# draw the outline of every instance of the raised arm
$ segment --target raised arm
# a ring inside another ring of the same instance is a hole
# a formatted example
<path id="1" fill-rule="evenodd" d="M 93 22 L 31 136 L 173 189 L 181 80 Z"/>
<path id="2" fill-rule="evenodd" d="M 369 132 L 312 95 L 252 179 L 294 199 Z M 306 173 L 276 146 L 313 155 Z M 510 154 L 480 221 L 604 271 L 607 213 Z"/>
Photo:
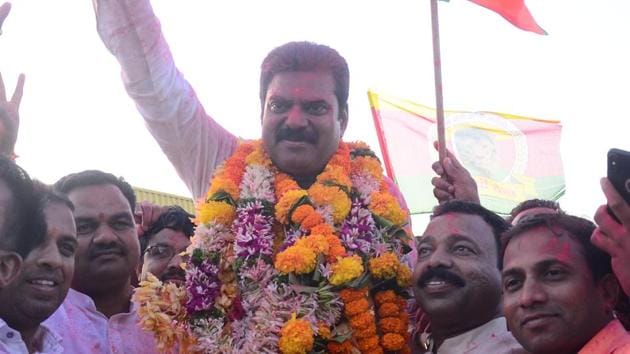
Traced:
<path id="1" fill-rule="evenodd" d="M 591 237 L 592 243 L 604 251 L 610 254 L 612 267 L 625 293 L 630 295 L 630 207 L 619 194 L 607 178 L 602 178 L 600 183 L 608 204 L 601 205 L 597 210 L 595 214 L 594 219 L 598 226 Z"/>
<path id="2" fill-rule="evenodd" d="M 447 150 L 447 155 L 443 162 L 437 161 L 431 166 L 438 176 L 432 179 L 432 183 L 434 187 L 434 195 L 440 204 L 446 201 L 453 199 L 468 201 L 479 204 L 480 202 L 476 183 L 468 171 L 457 159 L 450 151 Z M 436 141 L 433 146 L 438 150 L 438 145 Z"/>
<path id="3" fill-rule="evenodd" d="M 144 119 L 150 132 L 154 137 L 196 199 L 205 195 L 209 181 L 215 167 L 233 153 L 237 143 L 237 138 L 222 127 L 206 114 L 193 89 L 176 68 L 168 46 L 161 32 L 161 27 L 148 0 L 93 0 L 98 32 L 105 45 L 120 63 L 122 70 L 122 78 L 128 94 L 135 102 L 137 107 Z"/>

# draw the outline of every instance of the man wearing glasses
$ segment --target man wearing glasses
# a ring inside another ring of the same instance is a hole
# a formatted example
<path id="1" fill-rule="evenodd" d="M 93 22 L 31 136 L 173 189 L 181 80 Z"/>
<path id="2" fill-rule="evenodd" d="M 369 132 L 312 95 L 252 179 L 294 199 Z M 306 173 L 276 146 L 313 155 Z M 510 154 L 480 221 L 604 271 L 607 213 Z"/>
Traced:
<path id="1" fill-rule="evenodd" d="M 186 261 L 181 255 L 191 243 L 190 239 L 194 232 L 194 225 L 191 220 L 193 216 L 178 206 L 172 206 L 167 208 L 140 238 L 141 262 L 141 279 L 146 279 L 149 272 L 163 282 L 171 282 L 183 287 L 185 281 L 185 273 L 181 265 Z"/>

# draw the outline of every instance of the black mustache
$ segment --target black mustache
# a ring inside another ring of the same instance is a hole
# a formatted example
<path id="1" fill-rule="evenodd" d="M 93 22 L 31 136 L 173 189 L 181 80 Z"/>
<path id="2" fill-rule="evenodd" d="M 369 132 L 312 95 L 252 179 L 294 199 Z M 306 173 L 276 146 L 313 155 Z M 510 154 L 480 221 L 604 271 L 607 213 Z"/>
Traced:
<path id="1" fill-rule="evenodd" d="M 455 274 L 442 268 L 428 268 L 421 276 L 418 281 L 418 285 L 422 287 L 426 286 L 427 282 L 433 278 L 438 278 L 448 282 L 458 287 L 463 287 L 466 283 L 462 278 Z"/>
<path id="2" fill-rule="evenodd" d="M 114 243 L 109 243 L 111 244 L 95 244 L 91 250 L 90 249 L 89 256 L 92 258 L 99 256 L 103 254 L 112 253 L 118 253 L 122 255 L 125 255 L 126 253 L 123 247 L 119 245 Z"/>
<path id="3" fill-rule="evenodd" d="M 291 141 L 304 141 L 313 144 L 317 142 L 318 138 L 317 133 L 309 130 L 303 129 L 296 130 L 284 127 L 279 129 L 276 134 L 276 141 L 288 140 Z"/>
<path id="4" fill-rule="evenodd" d="M 179 278 L 180 279 L 185 280 L 186 278 L 186 274 L 184 270 L 178 267 L 171 267 L 173 268 L 169 268 L 166 272 L 162 274 L 161 279 L 163 281 L 167 279 Z"/>

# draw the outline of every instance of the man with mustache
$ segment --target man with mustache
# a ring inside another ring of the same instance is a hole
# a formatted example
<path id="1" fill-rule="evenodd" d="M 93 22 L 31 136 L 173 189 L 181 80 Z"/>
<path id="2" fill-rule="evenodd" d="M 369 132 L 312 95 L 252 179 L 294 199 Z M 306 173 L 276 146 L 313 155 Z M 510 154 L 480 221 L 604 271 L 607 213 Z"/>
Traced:
<path id="1" fill-rule="evenodd" d="M 499 216 L 475 203 L 453 200 L 439 205 L 434 209 L 431 220 L 417 245 L 418 260 L 413 274 L 415 298 L 430 320 L 431 328 L 413 341 L 415 353 L 459 354 L 526 353 L 506 328 L 506 322 L 501 312 L 501 278 L 498 266 L 499 258 L 499 235 L 508 228 L 507 223 Z"/>
<path id="2" fill-rule="evenodd" d="M 172 282 L 181 287 L 185 281 L 185 273 L 181 266 L 185 261 L 181 255 L 187 248 L 190 244 L 190 238 L 194 232 L 194 225 L 191 220 L 193 216 L 178 206 L 169 206 L 149 227 L 140 238 L 141 260 L 141 278 L 145 279 L 149 273 L 154 275 L 163 282 Z"/>
<path id="3" fill-rule="evenodd" d="M 62 353 L 64 349 L 61 336 L 42 322 L 52 315 L 65 299 L 72 280 L 74 268 L 74 257 L 77 246 L 76 230 L 73 217 L 73 206 L 67 198 L 54 192 L 47 186 L 37 183 L 36 188 L 36 196 L 38 200 L 38 207 L 36 212 L 30 215 L 29 223 L 41 224 L 41 229 L 46 232 L 45 239 L 24 258 L 20 272 L 17 277 L 0 291 L 0 316 L 8 325 L 20 333 L 3 330 L 0 336 L 0 351 L 5 350 L 12 353 Z M 32 238 L 32 234 L 23 237 Z"/>
<path id="4" fill-rule="evenodd" d="M 525 349 L 535 354 L 587 354 L 630 353 L 630 337 L 619 320 L 614 318 L 613 311 L 619 297 L 619 286 L 612 270 L 610 256 L 592 245 L 589 239 L 596 226 L 588 220 L 564 214 L 539 214 L 522 221 L 504 235 L 503 268 L 503 278 L 504 310 L 509 328 Z"/>
<path id="5" fill-rule="evenodd" d="M 131 301 L 131 297 L 140 257 L 140 250 L 133 213 L 136 202 L 134 193 L 130 185 L 122 179 L 111 174 L 95 170 L 88 170 L 64 176 L 55 184 L 55 188 L 68 197 L 75 207 L 74 217 L 78 239 L 75 264 L 75 271 L 70 290 L 63 304 L 47 322 L 52 327 L 62 334 L 66 353 L 151 353 L 157 352 L 155 341 L 152 335 L 139 328 L 136 308 Z"/>

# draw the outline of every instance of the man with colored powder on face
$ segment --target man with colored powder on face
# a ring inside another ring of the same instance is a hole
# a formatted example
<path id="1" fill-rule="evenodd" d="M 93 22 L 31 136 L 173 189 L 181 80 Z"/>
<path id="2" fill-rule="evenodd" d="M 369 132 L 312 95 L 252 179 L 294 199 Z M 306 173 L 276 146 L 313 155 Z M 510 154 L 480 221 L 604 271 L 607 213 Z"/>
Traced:
<path id="1" fill-rule="evenodd" d="M 190 239 L 194 232 L 194 225 L 191 220 L 193 216 L 178 206 L 170 206 L 153 222 L 140 238 L 141 262 L 141 279 L 146 279 L 149 273 L 153 275 L 163 282 L 171 282 L 183 287 L 185 281 L 185 273 L 181 266 L 186 260 L 182 255 L 186 250 L 190 244 Z"/>
<path id="2" fill-rule="evenodd" d="M 46 322 L 62 334 L 66 351 L 70 353 L 157 353 L 155 340 L 150 333 L 142 330 L 138 325 L 137 306 L 131 302 L 131 297 L 140 259 L 140 249 L 133 212 L 136 202 L 134 193 L 130 185 L 122 179 L 111 174 L 95 170 L 89 170 L 64 176 L 55 185 L 55 189 L 66 195 L 75 207 L 74 216 L 78 239 L 78 243 L 72 287 L 62 305 Z"/>
<path id="3" fill-rule="evenodd" d="M 374 247 L 397 252 L 401 261 L 412 264 L 416 253 L 408 253 L 408 246 L 413 246 L 408 236 L 390 237 L 382 243 L 371 242 L 382 233 L 367 233 L 342 238 L 342 225 L 351 208 L 369 220 L 369 226 L 385 220 L 396 229 L 404 225 L 410 233 L 408 212 L 401 194 L 388 177 L 384 176 L 372 152 L 365 145 L 343 143 L 342 138 L 348 123 L 349 70 L 346 60 L 333 48 L 309 42 L 290 42 L 272 50 L 262 62 L 259 97 L 261 106 L 262 138 L 255 142 L 243 142 L 208 116 L 192 88 L 175 66 L 169 49 L 162 35 L 159 23 L 148 0 L 94 0 L 98 32 L 105 45 L 121 64 L 125 88 L 136 104 L 150 131 L 193 195 L 208 212 L 197 214 L 206 221 L 199 222 L 197 230 L 214 216 L 209 203 L 225 203 L 221 207 L 242 206 L 246 200 L 261 199 L 280 210 L 276 205 L 289 190 L 301 193 L 310 201 L 303 206 L 304 213 L 292 213 L 299 201 L 286 206 L 290 211 L 286 216 L 311 215 L 312 226 L 321 225 L 319 229 L 343 240 L 344 256 L 358 252 L 375 252 Z M 262 254 L 273 272 L 278 254 L 293 244 L 296 238 L 309 236 L 310 227 L 300 236 L 287 224 L 303 222 L 305 218 L 290 220 L 279 213 L 270 216 L 280 235 L 273 243 L 287 243 L 284 248 L 261 249 L 270 243 L 252 235 L 254 228 L 248 229 L 243 238 L 251 237 L 255 240 L 236 239 L 237 227 L 230 228 L 232 246 L 221 251 L 222 273 L 232 269 L 233 250 L 238 250 L 236 256 L 254 260 Z M 251 296 L 248 291 L 237 293 L 233 281 L 235 274 L 222 276 L 221 298 L 214 302 L 199 301 L 201 308 L 208 303 L 219 303 L 223 308 L 218 312 L 230 314 L 241 297 Z M 387 208 L 382 215 L 375 216 L 356 196 L 370 196 L 374 192 L 375 198 L 367 199 Z M 271 336 L 262 335 L 271 345 L 263 350 L 276 351 L 280 330 L 276 325 Z M 272 181 L 252 189 L 246 188 L 268 177 Z M 246 336 L 235 331 L 233 340 L 240 344 Z M 222 183 L 209 184 L 215 172 Z M 240 178 L 244 173 L 263 178 Z M 230 166 L 245 172 L 229 173 Z M 245 154 L 244 163 L 239 163 L 240 153 Z M 316 193 L 331 188 L 335 193 Z M 339 196 L 339 204 L 332 201 L 333 195 Z M 256 211 L 258 220 L 265 211 Z M 288 321 L 290 316 L 282 315 L 282 321 Z M 215 171 L 220 165 L 226 172 Z M 280 271 L 290 272 L 288 265 Z M 242 270 L 236 265 L 235 273 Z M 331 257 L 331 264 L 338 258 Z M 231 349 L 238 353 L 238 346 Z"/>
<path id="4" fill-rule="evenodd" d="M 12 328 L 20 332 L 19 334 L 9 331 L 0 335 L 0 349 L 7 349 L 11 353 L 63 353 L 65 349 L 60 335 L 43 322 L 54 313 L 64 300 L 72 280 L 74 268 L 74 257 L 77 246 L 76 231 L 73 216 L 73 206 L 67 198 L 52 191 L 51 187 L 36 183 L 37 210 L 29 216 L 29 223 L 40 224 L 39 228 L 46 233 L 44 241 L 29 252 L 22 264 L 21 270 L 17 277 L 0 291 L 0 316 Z M 34 236 L 24 235 L 25 239 Z"/>
<path id="5" fill-rule="evenodd" d="M 431 323 L 430 332 L 423 333 L 419 338 L 414 338 L 414 353 L 460 354 L 526 353 L 506 328 L 506 322 L 501 311 L 501 280 L 498 266 L 499 258 L 499 236 L 508 228 L 508 224 L 500 217 L 475 203 L 454 200 L 441 204 L 434 209 L 431 220 L 417 245 L 418 260 L 413 275 L 415 298 L 427 315 Z"/>
<path id="6" fill-rule="evenodd" d="M 35 352 L 58 353 L 62 350 L 59 336 L 49 327 L 39 324 L 43 319 L 49 316 L 63 298 L 62 283 L 49 282 L 49 274 L 38 277 L 24 276 L 33 273 L 33 261 L 35 253 L 39 254 L 39 250 L 45 247 L 46 230 L 44 217 L 38 208 L 37 197 L 31 180 L 27 173 L 6 157 L 0 155 L 0 353 L 24 353 Z"/>
<path id="7" fill-rule="evenodd" d="M 596 226 L 588 220 L 564 214 L 538 214 L 523 220 L 503 236 L 503 267 L 502 272 L 503 306 L 509 328 L 524 348 L 534 354 L 593 354 L 630 353 L 630 336 L 613 313 L 619 294 L 619 286 L 611 268 L 610 256 L 590 244 L 590 237 Z"/>

